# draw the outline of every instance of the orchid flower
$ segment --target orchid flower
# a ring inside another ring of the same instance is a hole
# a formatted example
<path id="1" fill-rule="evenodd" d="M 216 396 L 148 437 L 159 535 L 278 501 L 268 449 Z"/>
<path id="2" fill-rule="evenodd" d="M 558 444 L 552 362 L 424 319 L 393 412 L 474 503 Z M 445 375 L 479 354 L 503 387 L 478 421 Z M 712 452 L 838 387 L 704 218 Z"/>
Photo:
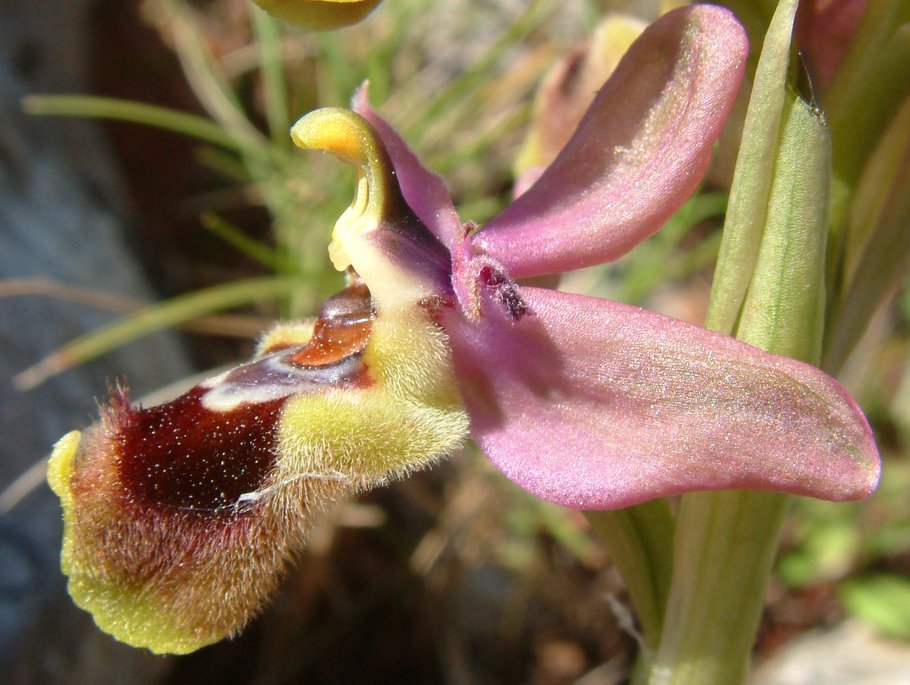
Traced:
<path id="1" fill-rule="evenodd" d="M 669 13 L 643 32 L 596 97 L 573 137 L 536 183 L 482 229 L 459 219 L 442 181 L 423 167 L 396 132 L 369 106 L 365 86 L 354 98 L 353 111 L 331 108 L 306 114 L 291 130 L 300 148 L 327 150 L 358 169 L 355 199 L 335 225 L 329 257 L 347 276 L 349 286 L 323 304 L 316 322 L 281 324 L 265 336 L 253 360 L 210 379 L 170 403 L 148 408 L 131 407 L 125 389 L 116 391 L 98 426 L 62 437 L 52 456 L 48 479 L 63 503 L 65 521 L 63 564 L 73 599 L 118 639 L 159 652 L 187 652 L 236 633 L 267 600 L 319 510 L 336 499 L 401 476 L 459 450 L 468 435 L 505 475 L 540 498 L 579 509 L 614 509 L 686 491 L 735 488 L 778 490 L 836 500 L 864 497 L 877 484 L 879 460 L 868 424 L 854 401 L 836 381 L 810 365 L 765 353 L 723 335 L 628 305 L 519 284 L 515 279 L 556 273 L 613 260 L 655 232 L 695 189 L 710 162 L 711 148 L 738 89 L 748 45 L 741 28 L 729 11 L 698 5 Z"/>
<path id="2" fill-rule="evenodd" d="M 381 0 L 253 0 L 260 6 L 271 14 L 284 20 L 310 28 L 323 30 L 339 28 L 359 22 L 377 6 Z"/>

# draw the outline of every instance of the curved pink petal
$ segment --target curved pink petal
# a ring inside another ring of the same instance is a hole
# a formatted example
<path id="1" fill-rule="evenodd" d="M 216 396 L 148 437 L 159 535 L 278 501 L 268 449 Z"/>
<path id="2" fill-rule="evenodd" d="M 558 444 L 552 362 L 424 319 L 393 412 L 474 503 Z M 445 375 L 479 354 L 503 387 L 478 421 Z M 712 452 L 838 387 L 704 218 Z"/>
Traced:
<path id="1" fill-rule="evenodd" d="M 691 491 L 731 488 L 776 490 L 834 500 L 859 499 L 875 489 L 881 464 L 869 427 L 857 405 L 836 381 L 810 365 L 766 353 L 734 339 L 628 305 L 537 288 L 521 288 L 521 295 L 530 313 L 512 321 L 493 303 L 485 302 L 482 320 L 470 324 L 452 309 L 442 321 L 449 332 L 461 391 L 471 418 L 472 439 L 505 475 L 537 496 L 575 509 L 619 509 L 653 498 Z"/>
<path id="2" fill-rule="evenodd" d="M 394 167 L 402 193 L 407 203 L 417 216 L 444 245 L 451 249 L 455 240 L 462 232 L 461 222 L 452 203 L 448 190 L 440 177 L 427 170 L 406 143 L 382 117 L 371 108 L 368 99 L 368 84 L 364 82 L 352 99 L 352 109 L 366 119 L 375 129 L 388 153 Z"/>
<path id="3" fill-rule="evenodd" d="M 475 247 L 498 260 L 514 278 L 556 273 L 613 260 L 659 229 L 695 189 L 707 170 L 714 142 L 733 103 L 743 72 L 748 46 L 744 30 L 729 11 L 715 6 L 699 5 L 672 11 L 650 26 L 634 44 L 594 100 L 574 136 L 538 181 L 474 237 Z"/>

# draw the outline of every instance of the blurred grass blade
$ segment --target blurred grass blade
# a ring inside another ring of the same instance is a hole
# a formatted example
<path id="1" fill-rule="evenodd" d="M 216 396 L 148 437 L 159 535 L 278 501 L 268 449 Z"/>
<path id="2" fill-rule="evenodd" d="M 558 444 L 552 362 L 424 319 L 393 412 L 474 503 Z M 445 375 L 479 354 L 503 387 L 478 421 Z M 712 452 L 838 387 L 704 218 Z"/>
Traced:
<path id="1" fill-rule="evenodd" d="M 291 140 L 288 132 L 290 127 L 288 94 L 286 76 L 280 50 L 280 32 L 277 21 L 257 6 L 250 4 L 251 18 L 260 53 L 262 82 L 268 126 L 273 143 L 281 147 L 291 148 Z"/>
<path id="2" fill-rule="evenodd" d="M 120 313 L 132 312 L 144 304 L 131 298 L 120 297 L 88 288 L 47 278 L 35 277 L 33 278 L 10 278 L 0 280 L 0 298 L 31 296 L 43 296 L 68 302 L 80 304 L 100 310 L 105 310 Z"/>
<path id="3" fill-rule="evenodd" d="M 897 106 L 910 89 L 910 4 L 903 0 L 876 0 L 869 3 L 848 51 L 829 88 L 822 103 L 828 115 L 835 141 L 834 156 L 835 174 L 851 184 L 860 175 L 866 154 L 873 148 L 873 142 Z"/>
<path id="4" fill-rule="evenodd" d="M 533 0 L 528 7 L 506 30 L 493 44 L 482 57 L 455 78 L 438 92 L 421 111 L 415 109 L 416 119 L 403 124 L 402 129 L 408 131 L 412 137 L 419 138 L 441 113 L 466 99 L 469 93 L 481 83 L 489 80 L 494 66 L 504 54 L 526 35 L 543 23 L 556 8 L 552 0 Z"/>
<path id="5" fill-rule="evenodd" d="M 623 270 L 618 299 L 626 303 L 644 305 L 646 299 L 660 284 L 690 275 L 695 270 L 716 258 L 720 235 L 717 231 L 690 249 L 677 252 L 681 242 L 697 225 L 710 218 L 723 216 L 727 204 L 727 195 L 724 191 L 695 194 L 674 214 L 663 228 L 649 240 L 637 246 L 631 268 Z"/>
<path id="6" fill-rule="evenodd" d="M 366 76 L 370 83 L 370 97 L 376 105 L 382 104 L 389 96 L 395 76 L 394 71 L 390 66 L 395 63 L 395 58 L 403 53 L 402 46 L 408 45 L 409 33 L 427 15 L 428 5 L 434 0 L 411 0 L 407 2 L 394 2 L 386 3 L 383 8 L 386 17 L 390 17 L 389 32 L 383 35 L 381 40 L 373 41 L 365 57 Z"/>
<path id="7" fill-rule="evenodd" d="M 23 110 L 30 114 L 97 118 L 130 122 L 164 129 L 222 147 L 234 150 L 240 149 L 239 143 L 217 124 L 203 117 L 155 105 L 109 97 L 74 95 L 33 95 L 22 99 Z"/>
<path id="8" fill-rule="evenodd" d="M 472 161 L 482 157 L 496 142 L 521 129 L 527 124 L 530 111 L 530 105 L 515 108 L 509 112 L 505 112 L 490 123 L 489 128 L 478 133 L 465 144 L 445 151 L 434 158 L 434 170 L 442 174 L 454 172 Z M 501 197 L 500 203 L 503 207 L 508 203 L 509 197 Z M 471 216 L 478 221 L 484 218 Z"/>
<path id="9" fill-rule="evenodd" d="M 44 278 L 0 279 L 0 298 L 36 296 L 83 305 L 97 310 L 113 312 L 119 314 L 130 314 L 147 308 L 149 304 L 144 301 L 112 295 L 69 283 Z M 255 337 L 267 326 L 270 320 L 250 315 L 213 314 L 178 323 L 179 329 L 200 333 L 224 336 L 247 338 Z"/>
<path id="10" fill-rule="evenodd" d="M 896 174 L 892 177 L 888 195 L 877 219 L 875 228 L 856 268 L 849 287 L 842 292 L 840 301 L 833 311 L 831 328 L 826 351 L 826 369 L 835 371 L 841 367 L 860 339 L 873 315 L 910 265 L 910 171 L 910 147 L 907 147 L 897 165 Z"/>
<path id="11" fill-rule="evenodd" d="M 708 328 L 728 333 L 734 330 L 754 270 L 765 221 L 781 122 L 781 115 L 785 101 L 792 29 L 798 2 L 794 0 L 782 0 L 770 24 L 758 65 L 743 129 L 742 140 L 736 164 L 706 324 Z"/>
<path id="12" fill-rule="evenodd" d="M 351 63 L 352 58 L 344 43 L 342 33 L 319 33 L 316 37 L 320 47 L 320 53 L 321 71 L 325 72 L 324 77 L 319 79 L 317 85 L 317 99 L 321 105 L 332 105 L 347 106 L 349 99 L 361 80 L 356 69 Z"/>
<path id="13" fill-rule="evenodd" d="M 851 197 L 868 160 L 868 155 L 904 100 L 910 95 L 910 19 L 875 47 L 875 52 L 863 72 L 857 75 L 853 88 L 841 97 L 826 104 L 834 142 L 833 158 L 835 181 L 832 196 L 832 242 L 829 260 L 830 280 L 836 283 L 845 245 L 851 239 L 847 235 Z M 910 17 L 910 2 L 904 6 L 904 15 Z M 832 96 L 837 92 L 833 85 L 830 91 Z"/>
<path id="14" fill-rule="evenodd" d="M 217 67 L 215 61 L 205 49 L 203 41 L 190 16 L 190 9 L 185 3 L 174 0 L 163 0 L 156 5 L 163 11 L 163 21 L 172 33 L 175 50 L 189 85 L 204 108 L 248 153 L 266 152 L 269 143 L 248 119 L 227 80 Z"/>
<path id="15" fill-rule="evenodd" d="M 46 457 L 35 462 L 25 471 L 20 474 L 7 486 L 0 493 L 0 517 L 7 514 L 32 492 L 45 482 L 48 458 Z"/>
<path id="16" fill-rule="evenodd" d="M 895 191 L 901 192 L 902 187 L 899 180 L 903 174 L 906 185 L 906 168 L 910 162 L 910 97 L 908 97 L 881 137 L 862 173 L 851 205 L 849 233 L 844 256 L 843 287 L 848 290 L 852 287 L 859 263 L 872 242 L 881 218 Z M 904 185 L 902 192 L 910 193 L 910 186 Z"/>
<path id="17" fill-rule="evenodd" d="M 209 288 L 174 298 L 125 317 L 97 330 L 84 335 L 63 346 L 41 361 L 16 375 L 13 379 L 14 386 L 21 390 L 31 389 L 57 374 L 99 356 L 140 337 L 210 313 L 269 299 L 287 296 L 293 288 L 294 280 L 286 277 L 265 277 L 234 282 Z"/>
<path id="18" fill-rule="evenodd" d="M 287 260 L 282 258 L 277 251 L 249 237 L 240 229 L 213 212 L 206 212 L 201 215 L 201 222 L 204 228 L 208 230 L 245 255 L 274 271 L 278 273 L 287 273 L 289 266 Z"/>
<path id="19" fill-rule="evenodd" d="M 196 151 L 194 157 L 199 164 L 212 170 L 226 178 L 242 184 L 247 184 L 252 182 L 249 171 L 238 156 L 213 147 L 201 147 Z"/>

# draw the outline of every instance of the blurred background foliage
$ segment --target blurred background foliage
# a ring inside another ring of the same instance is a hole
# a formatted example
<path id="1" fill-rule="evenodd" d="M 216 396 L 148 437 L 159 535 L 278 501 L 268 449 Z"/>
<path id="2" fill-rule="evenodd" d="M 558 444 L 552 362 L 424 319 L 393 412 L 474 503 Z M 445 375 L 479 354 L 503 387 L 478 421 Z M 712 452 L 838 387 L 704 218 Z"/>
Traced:
<path id="1" fill-rule="evenodd" d="M 139 214 L 141 257 L 163 300 L 153 305 L 123 301 L 104 291 L 103 273 L 90 301 L 126 315 L 73 343 L 18 376 L 22 388 L 163 326 L 197 329 L 186 339 L 200 369 L 226 363 L 250 354 L 255 335 L 275 317 L 306 317 L 343 282 L 325 256 L 331 228 L 352 197 L 352 173 L 331 157 L 294 150 L 286 130 L 297 117 L 318 106 L 345 105 L 360 82 L 369 79 L 371 100 L 429 166 L 445 177 L 462 217 L 484 223 L 510 200 L 511 170 L 528 124 L 534 90 L 549 66 L 587 36 L 605 11 L 620 9 L 650 20 L 661 10 L 661 2 L 528 0 L 388 0 L 360 26 L 319 34 L 278 23 L 243 0 L 97 2 L 92 62 L 94 93 L 32 96 L 24 104 L 30 113 L 101 118 L 118 155 L 131 200 Z M 311 682 L 571 682 L 585 674 L 622 674 L 635 644 L 607 608 L 606 596 L 622 598 L 621 586 L 581 515 L 533 500 L 502 478 L 470 450 L 440 469 L 341 506 L 314 536 L 309 552 L 271 609 L 242 638 L 172 662 L 166 682 L 288 682 L 307 673 Z M 867 502 L 843 505 L 798 498 L 792 509 L 759 647 L 766 652 L 809 628 L 835 625 L 850 613 L 892 637 L 910 639 L 910 299 L 906 284 L 877 316 L 842 377 L 870 416 L 886 461 L 882 487 Z M 641 305 L 698 323 L 703 320 L 727 194 L 722 187 L 705 186 L 656 236 L 616 263 L 567 275 L 563 288 Z M 44 287 L 50 296 L 72 298 L 72 291 Z"/>

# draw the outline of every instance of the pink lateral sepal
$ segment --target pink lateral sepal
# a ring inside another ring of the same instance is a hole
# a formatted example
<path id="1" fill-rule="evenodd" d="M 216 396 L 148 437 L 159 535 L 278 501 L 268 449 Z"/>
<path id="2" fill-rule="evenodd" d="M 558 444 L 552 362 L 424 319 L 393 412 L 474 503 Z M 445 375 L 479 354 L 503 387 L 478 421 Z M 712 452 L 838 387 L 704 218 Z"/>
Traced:
<path id="1" fill-rule="evenodd" d="M 471 435 L 479 447 L 507 477 L 542 499 L 578 509 L 614 509 L 684 492 L 736 488 L 780 491 L 832 500 L 858 499 L 870 493 L 879 481 L 880 461 L 870 429 L 859 407 L 836 381 L 811 365 L 767 353 L 723 335 L 638 308 L 594 298 L 528 287 L 520 290 L 527 311 L 520 318 L 508 317 L 496 303 L 484 301 L 482 319 L 469 322 L 454 308 L 442 320 L 450 335 L 461 393 L 471 418 Z"/>

